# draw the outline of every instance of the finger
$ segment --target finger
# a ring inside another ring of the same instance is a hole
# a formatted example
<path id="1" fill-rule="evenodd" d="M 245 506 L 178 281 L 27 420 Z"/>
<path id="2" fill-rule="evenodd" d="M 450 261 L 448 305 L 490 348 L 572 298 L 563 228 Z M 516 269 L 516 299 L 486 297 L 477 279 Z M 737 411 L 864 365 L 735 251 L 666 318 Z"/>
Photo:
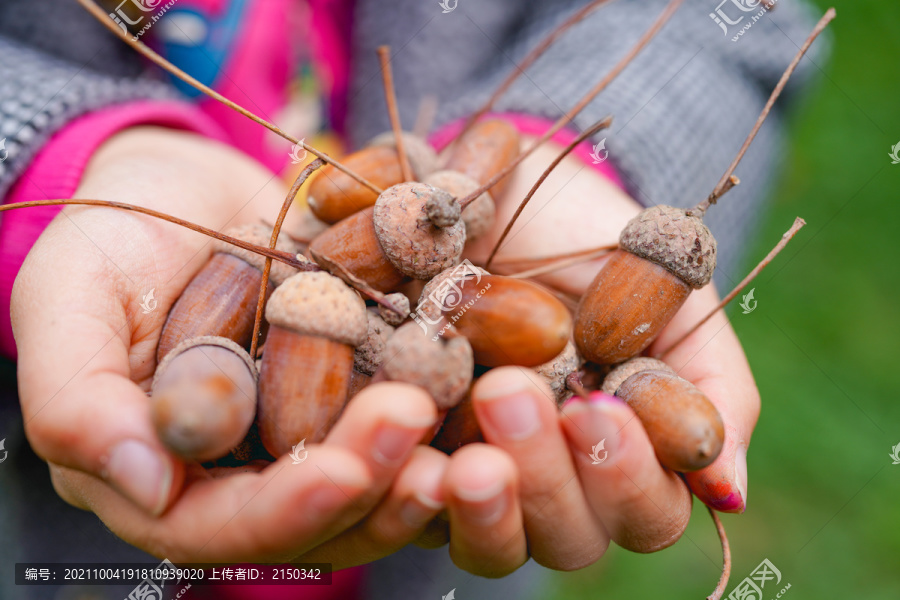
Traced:
<path id="1" fill-rule="evenodd" d="M 449 460 L 445 454 L 427 446 L 417 446 L 395 479 L 388 493 L 379 505 L 361 522 L 351 529 L 299 558 L 306 562 L 328 562 L 346 567 L 369 563 L 394 553 L 415 540 L 444 508 L 442 482 Z"/>
<path id="2" fill-rule="evenodd" d="M 459 568 L 483 577 L 502 577 L 514 571 L 528 560 L 527 544 L 518 495 L 518 477 L 515 464 L 503 450 L 484 444 L 469 444 L 452 455 L 443 486 L 450 524 L 450 557 Z"/>
<path id="3" fill-rule="evenodd" d="M 598 560 L 608 547 L 609 537 L 602 524 L 592 512 L 578 478 L 566 439 L 560 427 L 556 404 L 546 383 L 532 370 L 515 367 L 493 369 L 479 379 L 473 390 L 472 397 L 480 427 L 487 441 L 505 450 L 516 464 L 519 473 L 520 493 L 530 554 L 540 565 L 559 570 L 571 570 L 584 567 Z"/>
<path id="4" fill-rule="evenodd" d="M 637 552 L 652 552 L 667 547 L 677 541 L 686 528 L 691 512 L 691 495 L 677 474 L 663 468 L 658 461 L 648 437 L 635 413 L 621 399 L 594 391 L 587 400 L 576 396 L 564 406 L 560 417 L 578 467 L 581 481 L 593 508 L 614 541 L 622 547 Z"/>
<path id="5" fill-rule="evenodd" d="M 127 542 L 142 548 L 160 558 L 168 558 L 174 562 L 287 562 L 345 530 L 357 521 L 363 495 L 373 482 L 364 463 L 352 452 L 342 448 L 314 444 L 308 448 L 307 460 L 295 465 L 287 455 L 258 473 L 245 472 L 222 478 L 203 477 L 189 481 L 176 503 L 162 516 L 152 517 L 130 503 L 102 481 L 81 471 L 58 467 L 55 477 L 57 485 L 64 487 L 66 496 L 88 505 L 113 532 Z"/>
<path id="6" fill-rule="evenodd" d="M 390 382 L 371 385 L 364 389 L 349 402 L 340 418 L 326 438 L 325 444 L 344 447 L 355 452 L 366 464 L 373 476 L 374 484 L 369 494 L 374 502 L 388 489 L 395 475 L 428 430 L 432 429 L 437 418 L 436 406 L 428 394 L 419 387 L 407 384 Z"/>
<path id="7" fill-rule="evenodd" d="M 705 393 L 721 414 L 725 428 L 725 443 L 719 456 L 712 464 L 701 470 L 686 474 L 686 478 L 691 488 L 701 501 L 720 511 L 739 513 L 747 508 L 747 454 L 750 438 L 759 416 L 760 406 L 759 393 L 742 347 L 724 312 L 719 312 L 683 342 L 666 354 L 665 361 L 675 368 L 680 376 L 690 381 Z M 651 353 L 667 348 L 678 338 L 718 304 L 718 296 L 711 286 L 693 293 L 672 322 L 663 332 L 651 349 Z"/>

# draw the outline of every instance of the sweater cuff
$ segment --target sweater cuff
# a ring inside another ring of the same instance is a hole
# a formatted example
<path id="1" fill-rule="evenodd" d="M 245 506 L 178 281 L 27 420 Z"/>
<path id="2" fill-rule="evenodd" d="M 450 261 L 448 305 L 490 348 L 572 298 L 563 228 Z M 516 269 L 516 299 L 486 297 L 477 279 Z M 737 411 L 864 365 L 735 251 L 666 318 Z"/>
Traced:
<path id="1" fill-rule="evenodd" d="M 191 106 L 173 101 L 139 101 L 104 109 L 76 118 L 55 134 L 40 151 L 4 199 L 4 204 L 38 200 L 71 198 L 77 188 L 89 160 L 102 143 L 119 131 L 138 125 L 153 125 L 194 132 L 227 143 L 226 135 L 213 121 Z M 10 320 L 10 301 L 13 284 L 26 256 L 37 239 L 49 223 L 61 210 L 62 206 L 41 206 L 10 211 L 2 214 L 0 222 L 0 332 L 0 353 L 13 359 L 17 356 Z"/>
<path id="2" fill-rule="evenodd" d="M 598 161 L 593 152 L 593 146 L 586 140 L 573 149 L 570 155 L 578 158 L 585 164 L 623 190 L 627 191 L 618 171 L 606 158 L 606 154 L 602 155 L 603 160 Z M 539 137 L 545 133 L 553 126 L 554 122 L 548 119 L 521 113 L 501 113 L 487 115 L 482 118 L 502 118 L 517 128 L 522 134 L 534 137 Z M 430 143 L 439 151 L 443 150 L 448 144 L 458 136 L 462 129 L 465 119 L 460 119 L 444 126 L 429 137 Z M 562 147 L 566 147 L 576 139 L 577 134 L 564 127 L 549 139 Z"/>

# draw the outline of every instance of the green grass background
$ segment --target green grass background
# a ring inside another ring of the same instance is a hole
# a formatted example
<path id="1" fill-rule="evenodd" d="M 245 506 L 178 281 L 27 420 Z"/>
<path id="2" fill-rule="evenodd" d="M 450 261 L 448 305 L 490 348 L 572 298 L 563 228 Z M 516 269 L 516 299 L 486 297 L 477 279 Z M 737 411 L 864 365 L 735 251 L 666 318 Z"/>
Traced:
<path id="1" fill-rule="evenodd" d="M 900 465 L 891 465 L 890 448 L 900 442 L 900 309 L 898 246 L 900 239 L 900 165 L 892 165 L 887 153 L 900 139 L 900 3 L 895 0 L 816 0 L 820 7 L 836 6 L 838 17 L 832 24 L 833 54 L 817 89 L 791 118 L 788 160 L 764 226 L 750 255 L 754 262 L 765 254 L 799 214 L 809 224 L 754 284 L 758 308 L 748 316 L 731 310 L 732 321 L 745 347 L 763 398 L 762 414 L 750 448 L 748 509 L 744 515 L 722 517 L 731 541 L 735 565 L 728 593 L 766 557 L 774 563 L 792 586 L 782 598 L 900 600 Z M 671 549 L 652 555 L 637 555 L 612 547 L 605 558 L 587 570 L 553 576 L 545 596 L 548 600 L 613 598 L 704 599 L 718 579 L 721 557 L 712 523 L 702 505 L 695 501 L 693 519 L 684 537 Z M 768 585 L 763 598 L 770 600 L 781 589 Z"/>

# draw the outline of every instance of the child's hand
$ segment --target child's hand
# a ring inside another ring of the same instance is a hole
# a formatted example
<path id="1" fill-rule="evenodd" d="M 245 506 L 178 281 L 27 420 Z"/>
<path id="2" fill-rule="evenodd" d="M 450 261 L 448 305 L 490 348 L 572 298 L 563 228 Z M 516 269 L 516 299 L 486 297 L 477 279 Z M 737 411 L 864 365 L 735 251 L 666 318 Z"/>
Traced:
<path id="1" fill-rule="evenodd" d="M 516 570 L 529 554 L 542 565 L 567 571 L 589 565 L 603 555 L 610 540 L 637 552 L 655 551 L 673 544 L 685 530 L 691 511 L 691 496 L 682 478 L 660 466 L 644 430 L 631 409 L 625 403 L 572 400 L 559 414 L 547 386 L 529 369 L 510 367 L 491 371 L 478 381 L 473 394 L 478 420 L 487 441 L 507 452 L 511 460 L 506 472 L 493 474 L 495 478 L 517 479 L 523 512 L 517 521 L 525 536 L 499 521 L 503 534 L 485 537 L 477 552 L 457 547 L 451 534 L 450 549 L 457 564 L 473 572 L 497 576 Z M 746 449 L 759 412 L 759 396 L 745 357 L 734 332 L 720 312 L 666 358 L 681 376 L 695 383 L 719 409 L 727 434 L 723 451 L 711 466 L 686 476 L 692 490 L 702 499 L 723 511 L 742 512 L 746 505 Z M 498 257 L 539 257 L 615 243 L 624 224 L 641 209 L 632 199 L 571 156 L 554 171 L 518 222 Z M 496 230 L 472 250 L 472 259 L 484 259 L 517 204 L 559 149 L 545 146 L 520 168 L 500 205 Z M 711 286 L 694 293 L 650 350 L 664 349 L 717 304 L 717 294 Z M 602 263 L 598 261 L 543 276 L 543 282 L 576 294 L 582 293 Z M 591 448 L 605 438 L 606 461 L 592 465 Z M 446 499 L 452 516 L 455 500 L 451 493 Z"/>
<path id="2" fill-rule="evenodd" d="M 355 397 L 325 443 L 308 446 L 308 460 L 296 465 L 287 456 L 264 468 L 234 470 L 227 476 L 180 462 L 162 447 L 151 424 L 147 395 L 160 331 L 172 302 L 210 254 L 210 239 L 168 223 L 115 209 L 70 207 L 52 222 L 29 255 L 14 286 L 12 317 L 19 354 L 19 386 L 26 432 L 35 451 L 50 463 L 55 489 L 68 502 L 96 513 L 113 532 L 139 548 L 174 561 L 277 561 L 302 558 L 312 551 L 341 567 L 376 559 L 411 542 L 441 509 L 441 480 L 449 459 L 438 451 L 416 445 L 436 419 L 434 404 L 420 389 L 400 384 L 377 385 Z M 93 157 L 75 197 L 119 200 L 150 207 L 217 229 L 265 217 L 273 220 L 286 192 L 277 178 L 237 152 L 193 135 L 143 127 L 116 135 Z M 153 288 L 159 305 L 147 315 L 141 309 L 142 296 Z"/>

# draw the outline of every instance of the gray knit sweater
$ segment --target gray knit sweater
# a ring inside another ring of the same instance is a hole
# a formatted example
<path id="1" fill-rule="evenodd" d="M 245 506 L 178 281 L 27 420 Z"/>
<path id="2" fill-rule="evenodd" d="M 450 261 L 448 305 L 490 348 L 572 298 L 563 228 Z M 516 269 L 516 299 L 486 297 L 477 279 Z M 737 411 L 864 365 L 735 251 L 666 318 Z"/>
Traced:
<path id="1" fill-rule="evenodd" d="M 727 167 L 780 75 L 812 26 L 812 12 L 801 0 L 783 0 L 732 42 L 760 9 L 742 11 L 755 0 L 688 0 L 655 40 L 610 87 L 575 120 L 576 128 L 586 127 L 608 113 L 616 116 L 612 129 L 605 133 L 609 158 L 622 175 L 631 194 L 642 203 L 687 206 L 705 197 Z M 447 0 L 451 12 L 443 13 L 438 0 L 357 0 L 354 16 L 353 71 L 349 119 L 350 138 L 357 144 L 388 128 L 373 48 L 384 43 L 391 46 L 401 113 L 410 128 L 422 95 L 435 94 L 440 100 L 436 126 L 464 117 L 480 105 L 535 42 L 587 0 Z M 178 93 L 70 0 L 0 0 L 0 139 L 5 139 L 6 154 L 0 151 L 0 197 L 6 194 L 48 138 L 71 120 L 93 110 L 134 99 L 176 97 Z M 15 467 L 4 463 L 0 469 L 0 540 L 0 598 L 50 598 L 57 592 L 51 588 L 17 588 L 10 583 L 14 561 L 143 560 L 148 558 L 115 538 L 91 515 L 70 508 L 55 497 L 39 461 L 22 459 Z M 556 119 L 607 72 L 660 13 L 665 0 L 616 0 L 597 11 L 571 31 L 538 61 L 498 103 L 496 109 Z M 821 42 L 801 65 L 785 95 L 737 171 L 743 183 L 706 217 L 719 242 L 720 256 L 717 283 L 726 288 L 742 277 L 741 251 L 756 230 L 763 200 L 779 169 L 783 109 L 814 74 L 823 53 Z M 427 552 L 412 548 L 376 564 L 369 585 L 369 598 L 439 598 L 455 587 L 460 598 L 527 598 L 536 593 L 534 565 L 499 583 L 477 579 L 453 567 L 443 550 Z M 9 403 L 0 402 L 8 451 L 26 455 L 21 429 L 8 429 L 22 418 Z M 121 597 L 120 590 L 103 588 L 94 597 Z M 723 14 L 738 25 L 718 24 L 713 17 Z"/>

